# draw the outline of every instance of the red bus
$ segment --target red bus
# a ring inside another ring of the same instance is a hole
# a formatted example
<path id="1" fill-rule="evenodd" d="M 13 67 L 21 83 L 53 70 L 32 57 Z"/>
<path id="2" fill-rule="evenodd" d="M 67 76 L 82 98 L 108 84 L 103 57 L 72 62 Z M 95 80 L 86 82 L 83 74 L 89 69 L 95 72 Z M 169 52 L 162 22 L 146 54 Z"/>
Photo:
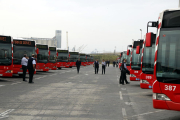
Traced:
<path id="1" fill-rule="evenodd" d="M 180 9 L 167 9 L 160 13 L 159 17 L 158 22 L 152 22 L 152 27 L 157 27 L 156 42 L 155 52 L 154 69 L 154 73 L 153 92 L 153 104 L 154 108 L 158 109 L 162 109 L 175 110 L 180 111 L 180 46 Z"/>
<path id="2" fill-rule="evenodd" d="M 4 36 L 0 35 L 0 77 L 12 77 L 13 71 L 13 53 L 12 55 L 13 51 L 13 38 L 10 36 Z"/>
<path id="3" fill-rule="evenodd" d="M 155 47 L 155 43 L 156 35 L 152 33 L 147 33 L 146 35 L 146 39 L 143 45 L 143 47 L 141 59 L 141 71 L 142 71 L 140 75 L 140 87 L 144 89 L 152 89 L 153 78 L 154 64 Z M 151 37 L 152 39 L 152 40 L 148 38 Z"/>
<path id="4" fill-rule="evenodd" d="M 36 70 L 37 71 L 49 71 L 49 67 L 47 63 L 48 63 L 48 59 L 49 55 L 48 50 L 48 45 L 36 44 L 37 59 Z"/>
<path id="5" fill-rule="evenodd" d="M 81 53 L 79 54 L 80 56 L 81 64 L 82 66 L 86 66 L 86 55 Z"/>
<path id="6" fill-rule="evenodd" d="M 94 62 L 94 57 L 92 55 L 90 59 L 91 59 L 91 66 Z"/>
<path id="7" fill-rule="evenodd" d="M 143 40 L 138 40 L 140 41 L 134 41 L 131 54 L 130 69 L 131 67 L 130 72 L 130 80 L 133 81 L 138 81 L 140 80 L 141 66 L 141 58 L 142 50 Z"/>
<path id="8" fill-rule="evenodd" d="M 62 50 L 58 48 L 57 49 L 57 54 L 58 52 L 57 57 L 57 67 L 58 69 L 65 68 L 69 68 L 70 63 L 69 60 L 69 51 L 67 50 Z"/>
<path id="9" fill-rule="evenodd" d="M 49 60 L 47 64 L 48 67 L 49 65 L 49 70 L 57 70 L 57 54 L 56 47 L 49 47 Z"/>
<path id="10" fill-rule="evenodd" d="M 76 61 L 78 60 L 79 56 L 79 52 L 69 52 L 70 56 L 69 61 L 70 59 L 70 68 L 75 67 L 76 67 Z"/>
<path id="11" fill-rule="evenodd" d="M 90 65 L 90 55 L 86 55 L 86 65 Z"/>
<path id="12" fill-rule="evenodd" d="M 21 62 L 22 57 L 23 59 L 24 54 L 27 54 L 28 57 L 31 58 L 33 53 L 34 55 L 35 53 L 35 49 L 36 49 L 35 45 L 35 41 L 20 39 L 13 39 L 13 74 L 18 74 L 20 77 L 21 75 L 22 77 L 23 73 Z"/>

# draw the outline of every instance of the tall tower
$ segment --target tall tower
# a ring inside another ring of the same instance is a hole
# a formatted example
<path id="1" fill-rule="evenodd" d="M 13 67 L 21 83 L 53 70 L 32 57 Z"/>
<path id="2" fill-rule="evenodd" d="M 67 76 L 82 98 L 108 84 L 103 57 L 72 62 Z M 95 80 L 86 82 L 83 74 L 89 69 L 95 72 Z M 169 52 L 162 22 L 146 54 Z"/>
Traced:
<path id="1" fill-rule="evenodd" d="M 57 41 L 57 48 L 61 48 L 61 30 L 56 30 L 55 33 L 55 38 Z"/>

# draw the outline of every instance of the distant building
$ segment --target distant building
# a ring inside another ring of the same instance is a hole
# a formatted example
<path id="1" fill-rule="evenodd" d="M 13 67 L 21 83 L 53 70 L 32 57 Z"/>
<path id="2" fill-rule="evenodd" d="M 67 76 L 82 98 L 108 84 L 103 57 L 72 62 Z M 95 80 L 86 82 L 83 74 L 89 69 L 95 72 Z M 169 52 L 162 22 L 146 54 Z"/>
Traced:
<path id="1" fill-rule="evenodd" d="M 55 34 L 55 38 L 57 42 L 57 48 L 61 48 L 61 30 L 56 30 Z"/>
<path id="2" fill-rule="evenodd" d="M 29 37 L 31 38 L 24 37 L 20 37 L 24 39 L 36 41 L 36 43 L 43 44 L 50 46 L 56 46 L 57 48 L 61 48 L 61 30 L 56 30 L 55 33 L 55 37 L 51 38 L 43 38 Z"/>

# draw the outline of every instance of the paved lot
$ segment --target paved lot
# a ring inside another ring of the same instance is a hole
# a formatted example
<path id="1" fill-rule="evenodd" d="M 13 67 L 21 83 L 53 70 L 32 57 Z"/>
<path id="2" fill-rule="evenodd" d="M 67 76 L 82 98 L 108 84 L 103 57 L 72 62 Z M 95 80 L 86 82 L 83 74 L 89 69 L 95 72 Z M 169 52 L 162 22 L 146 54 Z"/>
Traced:
<path id="1" fill-rule="evenodd" d="M 38 72 L 34 77 L 34 84 L 28 84 L 27 82 L 23 82 L 21 78 L 15 76 L 12 78 L 0 78 L 0 119 L 7 120 L 91 120 L 157 120 L 180 120 L 180 116 L 179 112 L 175 111 L 160 110 L 152 108 L 152 90 L 140 89 L 139 82 L 132 82 L 127 85 L 118 85 L 118 80 L 120 73 L 118 68 L 114 68 L 111 66 L 106 69 L 106 74 L 102 75 L 100 71 L 99 74 L 95 74 L 92 65 L 87 67 L 81 67 L 80 74 L 77 73 L 75 68 L 65 68 L 60 70 L 45 72 Z"/>

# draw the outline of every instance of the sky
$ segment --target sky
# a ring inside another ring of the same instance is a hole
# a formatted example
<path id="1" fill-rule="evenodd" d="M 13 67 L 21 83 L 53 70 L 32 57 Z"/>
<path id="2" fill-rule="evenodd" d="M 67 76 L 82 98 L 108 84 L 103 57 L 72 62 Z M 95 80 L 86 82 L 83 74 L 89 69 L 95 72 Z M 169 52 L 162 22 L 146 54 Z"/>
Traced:
<path id="1" fill-rule="evenodd" d="M 166 9 L 178 8 L 179 0 L 0 0 L 0 15 L 1 13 L 0 22 L 0 34 L 5 35 L 9 35 L 13 37 L 30 37 L 51 38 L 55 36 L 55 30 L 62 30 L 62 49 L 66 49 L 67 44 L 66 39 L 66 33 L 68 30 L 68 36 L 69 50 L 71 51 L 74 46 L 76 50 L 81 46 L 86 46 L 82 52 L 85 53 L 90 53 L 96 49 L 98 53 L 109 52 L 114 52 L 115 48 L 117 52 L 123 51 L 127 49 L 127 45 L 132 44 L 132 39 L 137 40 L 141 38 L 141 33 L 140 29 L 142 29 L 142 36 L 146 35 L 147 29 L 147 21 L 157 21 L 158 19 L 159 13 Z M 149 31 L 152 32 L 156 32 L 156 28 L 150 28 Z"/>

